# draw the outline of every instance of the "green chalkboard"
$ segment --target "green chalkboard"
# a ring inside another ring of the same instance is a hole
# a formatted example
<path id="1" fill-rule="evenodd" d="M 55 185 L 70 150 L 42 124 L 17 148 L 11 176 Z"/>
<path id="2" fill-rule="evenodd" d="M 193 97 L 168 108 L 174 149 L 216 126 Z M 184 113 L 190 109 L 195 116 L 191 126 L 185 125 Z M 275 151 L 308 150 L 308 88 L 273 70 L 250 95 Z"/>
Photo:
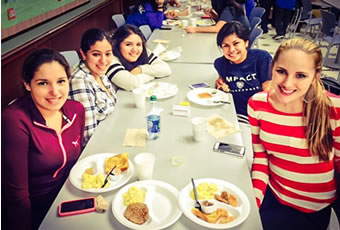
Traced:
<path id="1" fill-rule="evenodd" d="M 21 31 L 29 28 L 40 23 L 49 19 L 57 16 L 71 9 L 90 1 L 91 0 L 1 0 L 1 25 L 2 39 L 13 35 Z"/>

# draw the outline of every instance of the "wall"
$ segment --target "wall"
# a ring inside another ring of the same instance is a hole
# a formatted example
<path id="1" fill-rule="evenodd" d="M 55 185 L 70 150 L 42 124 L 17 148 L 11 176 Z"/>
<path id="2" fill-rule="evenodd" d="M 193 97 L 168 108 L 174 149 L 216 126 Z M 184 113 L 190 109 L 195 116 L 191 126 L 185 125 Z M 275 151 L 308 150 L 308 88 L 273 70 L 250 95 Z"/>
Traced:
<path id="1" fill-rule="evenodd" d="M 2 42 L 1 73 L 1 102 L 2 108 L 14 99 L 22 95 L 21 86 L 21 70 L 23 62 L 29 53 L 38 48 L 46 47 L 53 48 L 59 51 L 70 50 L 78 50 L 80 45 L 80 40 L 82 33 L 89 28 L 98 27 L 108 31 L 114 31 L 115 26 L 111 18 L 113 14 L 121 13 L 123 8 L 123 0 L 91 0 L 91 2 L 80 7 L 50 21 L 32 29 L 11 39 Z"/>

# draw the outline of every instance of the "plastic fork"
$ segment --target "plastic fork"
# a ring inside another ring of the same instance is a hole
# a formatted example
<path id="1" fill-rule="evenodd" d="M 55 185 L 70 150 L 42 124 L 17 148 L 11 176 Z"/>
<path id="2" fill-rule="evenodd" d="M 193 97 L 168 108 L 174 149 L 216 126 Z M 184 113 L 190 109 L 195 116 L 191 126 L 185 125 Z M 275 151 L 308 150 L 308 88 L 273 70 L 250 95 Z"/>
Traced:
<path id="1" fill-rule="evenodd" d="M 200 211 L 202 211 L 202 208 L 200 202 L 198 200 L 197 192 L 196 187 L 194 181 L 194 180 L 192 177 L 191 179 L 193 187 L 194 195 L 196 201 L 195 205 L 195 209 L 196 208 Z"/>
<path id="2" fill-rule="evenodd" d="M 110 171 L 107 175 L 102 186 L 100 187 L 103 188 L 104 188 L 108 181 L 108 177 L 111 175 L 115 175 L 112 173 L 113 171 L 116 167 L 116 164 Z"/>

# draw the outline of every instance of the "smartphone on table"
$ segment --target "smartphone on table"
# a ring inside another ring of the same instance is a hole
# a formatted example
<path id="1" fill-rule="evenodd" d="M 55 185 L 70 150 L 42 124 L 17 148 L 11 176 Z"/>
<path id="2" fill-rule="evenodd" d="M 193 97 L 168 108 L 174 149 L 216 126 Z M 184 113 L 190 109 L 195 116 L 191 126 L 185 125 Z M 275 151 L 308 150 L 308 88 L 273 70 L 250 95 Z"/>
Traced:
<path id="1" fill-rule="evenodd" d="M 225 153 L 237 156 L 242 157 L 245 155 L 245 147 L 243 146 L 227 143 L 220 142 L 216 142 L 214 145 L 213 149 L 216 153 L 217 152 Z"/>
<path id="2" fill-rule="evenodd" d="M 58 209 L 58 215 L 62 217 L 64 216 L 68 216 L 73 215 L 86 213 L 91 212 L 96 210 L 96 198 L 94 197 L 90 197 L 81 199 L 74 200 L 64 201 L 59 204 Z"/>
<path id="3" fill-rule="evenodd" d="M 190 83 L 189 88 L 193 89 L 200 88 L 207 88 L 210 86 L 208 84 L 204 82 L 200 82 L 200 83 L 191 84 Z"/>

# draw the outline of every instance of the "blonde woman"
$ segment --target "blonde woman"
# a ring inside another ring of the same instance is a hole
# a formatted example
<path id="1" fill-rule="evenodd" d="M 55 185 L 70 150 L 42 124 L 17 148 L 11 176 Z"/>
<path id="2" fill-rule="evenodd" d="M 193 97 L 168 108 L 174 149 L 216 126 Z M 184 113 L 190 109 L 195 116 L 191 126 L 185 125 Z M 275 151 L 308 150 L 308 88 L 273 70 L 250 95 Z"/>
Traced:
<path id="1" fill-rule="evenodd" d="M 249 121 L 252 128 L 252 138 L 254 153 L 254 160 L 252 168 L 252 180 L 262 222 L 264 229 L 313 229 L 318 230 L 327 229 L 330 219 L 331 205 L 335 202 L 337 189 L 335 174 L 340 171 L 340 98 L 326 92 L 320 80 L 322 64 L 322 54 L 320 48 L 310 41 L 301 39 L 292 39 L 281 44 L 274 57 L 272 65 L 272 82 L 270 91 L 257 93 L 249 100 L 248 109 Z"/>

